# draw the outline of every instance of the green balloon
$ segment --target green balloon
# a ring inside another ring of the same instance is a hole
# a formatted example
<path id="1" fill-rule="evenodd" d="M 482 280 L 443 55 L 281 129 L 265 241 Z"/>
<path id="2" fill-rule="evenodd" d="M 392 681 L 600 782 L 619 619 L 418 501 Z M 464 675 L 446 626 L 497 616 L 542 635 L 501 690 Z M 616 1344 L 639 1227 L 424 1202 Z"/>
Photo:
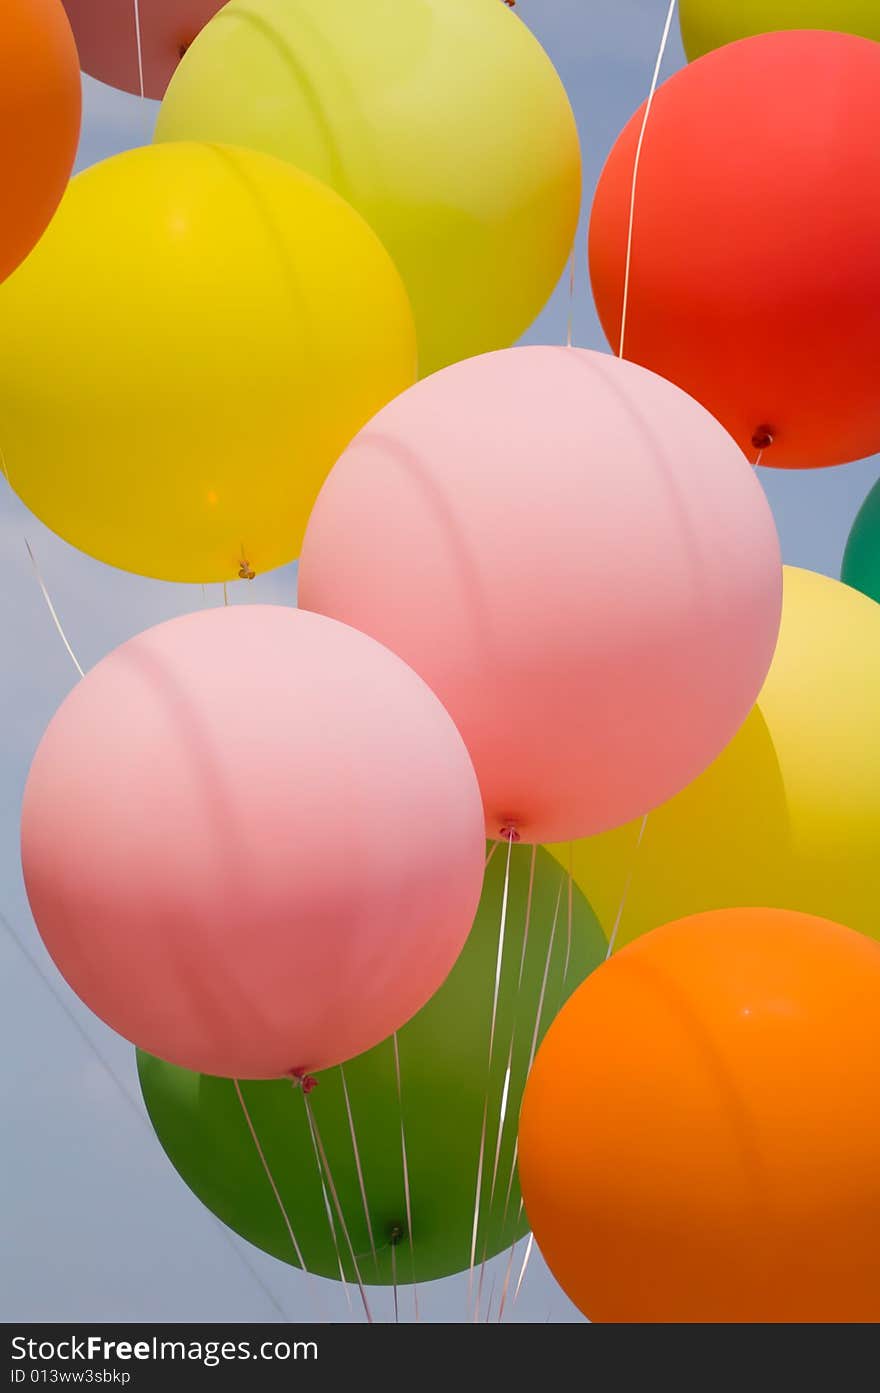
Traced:
<path id="1" fill-rule="evenodd" d="M 487 1095 L 487 1067 L 507 846 L 497 846 L 487 868 L 482 899 L 468 943 L 446 983 L 422 1011 L 398 1032 L 402 1108 L 412 1217 L 411 1248 L 402 1160 L 401 1119 L 393 1045 L 391 1039 L 339 1068 L 322 1073 L 308 1099 L 363 1282 L 383 1284 L 437 1279 L 469 1267 L 484 1104 L 488 1103 L 476 1261 L 494 1255 L 527 1231 L 515 1168 L 514 1147 L 521 1099 L 532 1051 L 570 993 L 605 956 L 607 943 L 590 906 L 557 862 L 543 849 L 513 847 L 492 1067 Z M 255 1246 L 297 1267 L 299 1263 L 232 1080 L 191 1073 L 138 1051 L 138 1067 L 143 1097 L 159 1140 L 181 1177 L 212 1212 Z M 238 1085 L 308 1270 L 338 1279 L 339 1268 L 302 1092 L 287 1081 L 247 1081 Z M 372 1229 L 370 1241 L 342 1080 L 348 1093 Z M 336 1220 L 339 1252 L 347 1281 L 355 1277 L 348 1244 Z M 499 1119 L 506 1090 L 506 1115 L 498 1147 Z"/>
<path id="2" fill-rule="evenodd" d="M 880 8 L 875 0 L 680 0 L 680 21 L 684 46 L 688 59 L 692 61 L 711 50 L 729 43 L 768 32 L 795 29 L 824 29 L 847 33 L 875 40 L 880 39 Z"/>
<path id="3" fill-rule="evenodd" d="M 841 578 L 848 585 L 862 592 L 880 603 L 880 480 L 878 480 L 863 503 L 850 532 L 843 559 Z"/>

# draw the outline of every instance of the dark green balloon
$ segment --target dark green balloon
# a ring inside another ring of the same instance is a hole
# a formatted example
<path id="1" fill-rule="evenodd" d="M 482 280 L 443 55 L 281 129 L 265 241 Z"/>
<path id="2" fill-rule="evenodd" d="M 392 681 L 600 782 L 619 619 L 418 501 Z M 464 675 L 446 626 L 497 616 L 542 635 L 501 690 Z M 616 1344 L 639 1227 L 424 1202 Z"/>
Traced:
<path id="1" fill-rule="evenodd" d="M 394 1245 L 398 1282 L 432 1280 L 469 1267 L 478 1162 L 486 1090 L 490 1026 L 507 847 L 498 846 L 490 862 L 476 921 L 463 953 L 442 989 L 398 1034 L 404 1123 L 412 1210 L 412 1254 L 409 1244 L 401 1151 L 401 1123 L 392 1040 L 344 1065 L 377 1256 L 374 1264 L 339 1068 L 323 1072 L 309 1098 L 364 1283 L 392 1282 L 392 1235 L 399 1229 L 402 1241 Z M 508 1195 L 519 1110 L 542 996 L 538 1042 L 570 992 L 605 957 L 606 941 L 589 904 L 547 852 L 518 846 L 512 852 L 509 902 L 490 1085 L 477 1260 L 494 1255 L 526 1231 L 516 1175 Z M 144 1100 L 160 1142 L 180 1175 L 206 1206 L 241 1236 L 283 1261 L 299 1264 L 231 1080 L 190 1073 L 139 1052 L 138 1065 Z M 302 1094 L 287 1081 L 248 1081 L 239 1086 L 309 1271 L 333 1278 L 340 1274 Z M 506 1114 L 492 1196 L 500 1106 L 509 1062 L 510 1068 Z M 337 1233 L 346 1279 L 355 1278 L 347 1242 Z M 534 863 L 528 936 L 524 930 Z"/>
<path id="2" fill-rule="evenodd" d="M 878 480 L 866 498 L 855 520 L 849 536 L 842 565 L 841 579 L 847 584 L 880 603 L 880 480 Z"/>

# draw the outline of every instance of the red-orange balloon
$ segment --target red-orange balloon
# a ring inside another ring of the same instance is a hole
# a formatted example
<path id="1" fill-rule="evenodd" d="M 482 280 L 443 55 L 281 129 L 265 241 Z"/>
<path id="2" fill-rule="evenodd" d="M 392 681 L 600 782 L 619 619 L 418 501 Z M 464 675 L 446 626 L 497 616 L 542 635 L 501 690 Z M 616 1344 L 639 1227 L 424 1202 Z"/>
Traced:
<path id="1" fill-rule="evenodd" d="M 81 101 L 79 66 L 75 44 L 61 0 L 2 0 L 0 7 L 0 282 L 27 256 L 47 226 L 61 198 L 71 173 L 79 137 Z"/>
<path id="2" fill-rule="evenodd" d="M 526 1089 L 520 1127 L 519 1160 L 523 1194 L 536 1240 L 560 1284 L 588 1317 L 599 1322 L 874 1322 L 880 1319 L 880 947 L 870 939 L 826 920 L 782 910 L 732 909 L 685 918 L 638 938 L 587 979 L 552 1025 L 535 1061 Z"/>
<path id="3" fill-rule="evenodd" d="M 766 465 L 803 468 L 842 463 L 880 450 L 880 395 L 877 374 L 880 328 L 880 43 L 827 30 L 768 33 L 722 47 L 679 72 L 659 88 L 648 120 L 637 180 L 624 355 L 672 380 L 716 414 L 754 462 L 760 448 Z M 615 352 L 619 347 L 634 160 L 643 115 L 640 111 L 622 132 L 600 178 L 591 219 L 589 246 L 593 287 L 601 322 Z"/>
<path id="4" fill-rule="evenodd" d="M 181 58 L 198 33 L 227 0 L 139 0 L 138 11 L 140 26 L 140 63 L 134 0 L 63 0 L 76 36 L 83 69 L 86 73 L 114 87 L 141 95 L 141 69 L 143 74 L 143 95 L 161 99 Z"/>

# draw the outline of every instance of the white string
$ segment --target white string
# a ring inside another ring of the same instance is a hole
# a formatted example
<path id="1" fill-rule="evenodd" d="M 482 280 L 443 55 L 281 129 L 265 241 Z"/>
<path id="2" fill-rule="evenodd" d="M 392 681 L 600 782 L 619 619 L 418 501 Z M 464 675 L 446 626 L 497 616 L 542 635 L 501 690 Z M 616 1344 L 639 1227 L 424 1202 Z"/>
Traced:
<path id="1" fill-rule="evenodd" d="M 516 1239 L 510 1247 L 500 1301 L 498 1315 L 497 1319 L 498 1323 L 502 1323 L 512 1270 L 512 1268 L 515 1252 L 520 1240 Z"/>
<path id="2" fill-rule="evenodd" d="M 624 279 L 621 325 L 618 356 L 623 359 L 629 298 L 636 195 L 639 168 L 645 135 L 658 83 L 661 68 L 675 11 L 676 0 L 670 0 L 668 11 L 653 74 L 650 91 L 644 112 L 634 160 L 629 216 Z"/>
<path id="3" fill-rule="evenodd" d="M 343 1232 L 350 1255 L 362 1303 L 368 1323 L 373 1323 L 373 1319 L 357 1259 L 339 1199 L 333 1176 L 323 1144 L 319 1127 L 313 1112 L 307 1092 L 302 1088 L 302 1094 L 309 1125 L 316 1143 L 340 1226 Z"/>
<path id="4" fill-rule="evenodd" d="M 22 942 L 4 914 L 0 911 L 0 920 L 8 936 L 44 986 L 50 993 L 90 1052 L 142 1125 L 155 1135 L 148 1118 L 121 1078 L 103 1056 L 50 978 L 44 973 L 39 963 Z M 285 1312 L 275 1296 L 249 1261 L 243 1251 L 239 1249 L 226 1226 L 212 1214 L 218 1232 L 256 1282 L 283 1321 L 288 1320 Z"/>
<path id="5" fill-rule="evenodd" d="M 569 268 L 569 298 L 566 343 L 567 348 L 573 347 L 573 322 L 575 295 L 576 257 L 576 248 L 577 244 L 576 240 L 572 247 Z"/>
<path id="6" fill-rule="evenodd" d="M 139 94 L 142 102 L 145 96 L 143 61 L 141 31 L 139 8 L 139 0 L 133 0 L 134 6 L 134 14 L 136 38 L 139 87 Z"/>
<path id="7" fill-rule="evenodd" d="M 489 1220 L 493 1214 L 500 1155 L 504 1133 L 514 1050 L 517 1034 L 518 1012 L 514 1014 L 500 1106 L 488 1208 Z M 533 843 L 531 851 L 529 878 L 523 939 L 517 984 L 517 1000 L 522 986 L 526 954 L 529 938 L 536 864 L 537 846 Z M 481 1261 L 481 1267 L 477 1295 L 477 1310 L 480 1302 L 488 1251 L 489 1234 L 487 1225 Z M 508 1186 L 507 1200 L 502 1218 L 502 1234 L 506 1220 L 510 1189 Z"/>
<path id="8" fill-rule="evenodd" d="M 420 1322 L 420 1314 L 418 1290 L 416 1279 L 411 1197 L 402 1098 L 402 1086 L 398 1036 L 396 1030 L 392 1037 L 397 1092 L 400 1117 L 400 1129 L 401 1151 L 409 1248 L 410 1252 L 415 1321 Z"/>
<path id="9" fill-rule="evenodd" d="M 490 1027 L 486 1089 L 481 1128 L 470 1255 L 467 1300 L 469 1309 L 473 1301 L 474 1272 L 482 1190 L 489 1098 L 499 995 L 509 896 L 510 870 L 514 833 L 511 829 L 507 838 L 508 843 L 503 890 Z M 473 1320 L 477 1319 L 476 1307 Z"/>
<path id="10" fill-rule="evenodd" d="M 518 1298 L 533 1249 L 534 1235 L 530 1232 L 527 1245 L 512 1301 L 514 1305 Z"/>
<path id="11" fill-rule="evenodd" d="M 39 586 L 56 628 L 73 663 L 77 670 L 80 677 L 84 677 L 84 672 L 66 636 L 42 576 L 32 548 L 26 536 L 23 537 Z M 0 466 L 9 488 L 13 492 L 7 464 L 5 454 L 0 446 Z"/>
<path id="12" fill-rule="evenodd" d="M 534 1062 L 545 1000 L 560 908 L 563 881 L 561 879 L 546 955 L 541 987 L 536 1012 L 528 1062 L 525 1076 L 527 1080 Z M 518 1157 L 518 1135 L 515 1141 L 506 1190 L 504 1210 L 502 1217 L 502 1230 L 506 1222 Z M 523 1204 L 520 1198 L 517 1219 L 518 1223 L 523 1211 Z"/>
<path id="13" fill-rule="evenodd" d="M 332 1210 L 330 1203 L 313 1128 L 309 1124 L 309 1132 L 323 1200 L 326 1217 L 335 1253 L 340 1280 L 349 1311 L 353 1316 L 353 1307 L 349 1290 L 349 1286 L 345 1275 L 341 1251 Z"/>
<path id="14" fill-rule="evenodd" d="M 365 1185 L 364 1177 L 348 1090 L 343 1066 L 339 1065 L 339 1069 L 353 1150 L 364 1213 L 375 1270 L 378 1278 L 379 1272 L 378 1261 Z"/>
<path id="15" fill-rule="evenodd" d="M 571 958 L 573 919 L 573 881 L 572 858 L 573 851 L 571 842 L 569 844 L 568 871 L 567 920 L 567 942 L 562 981 L 562 988 L 563 994 L 567 979 Z"/>
<path id="16" fill-rule="evenodd" d="M 35 574 L 46 604 L 58 633 L 78 673 L 81 678 L 86 676 L 65 633 L 39 569 L 34 553 L 26 536 L 24 540 Z"/>
<path id="17" fill-rule="evenodd" d="M 281 1213 L 299 1264 L 305 1273 L 306 1268 L 301 1250 L 281 1196 L 253 1123 L 242 1093 L 239 1081 L 236 1077 L 233 1082 L 238 1099 L 255 1147 Z"/>
<path id="18" fill-rule="evenodd" d="M 614 922 L 606 955 L 606 962 L 611 956 L 615 947 L 619 929 L 631 886 L 635 869 L 637 856 L 642 843 L 646 828 L 649 814 L 647 812 L 643 817 L 631 859 L 627 876 Z"/>

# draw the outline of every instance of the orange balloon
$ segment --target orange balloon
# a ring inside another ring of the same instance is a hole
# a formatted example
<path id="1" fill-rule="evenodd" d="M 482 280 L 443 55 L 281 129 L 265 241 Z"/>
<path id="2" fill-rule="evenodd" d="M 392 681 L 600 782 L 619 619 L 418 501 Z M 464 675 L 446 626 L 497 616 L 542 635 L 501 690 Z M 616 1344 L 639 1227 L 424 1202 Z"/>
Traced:
<path id="1" fill-rule="evenodd" d="M 876 381 L 880 333 L 880 44 L 864 38 L 825 31 L 768 33 L 724 46 L 684 68 L 660 87 L 648 120 L 637 177 L 624 355 L 673 381 L 713 412 L 754 462 L 760 449 L 764 465 L 801 468 L 838 464 L 880 451 L 880 394 Z M 599 315 L 613 349 L 619 349 L 634 162 L 643 116 L 639 111 L 617 140 L 598 185 L 590 226 L 591 275 Z"/>
<path id="2" fill-rule="evenodd" d="M 880 947 L 870 939 L 824 919 L 782 910 L 732 909 L 693 916 L 656 929 L 623 949 L 579 988 L 548 1031 L 527 1084 L 520 1123 L 519 1162 L 524 1201 L 537 1243 L 562 1287 L 588 1317 L 598 1322 L 874 1322 L 880 1319 Z"/>
<path id="3" fill-rule="evenodd" d="M 81 115 L 81 94 L 79 64 L 75 43 L 61 0 L 2 0 L 0 7 L 0 223 L 0 282 L 25 258 L 45 230 L 64 192 L 76 157 Z"/>

